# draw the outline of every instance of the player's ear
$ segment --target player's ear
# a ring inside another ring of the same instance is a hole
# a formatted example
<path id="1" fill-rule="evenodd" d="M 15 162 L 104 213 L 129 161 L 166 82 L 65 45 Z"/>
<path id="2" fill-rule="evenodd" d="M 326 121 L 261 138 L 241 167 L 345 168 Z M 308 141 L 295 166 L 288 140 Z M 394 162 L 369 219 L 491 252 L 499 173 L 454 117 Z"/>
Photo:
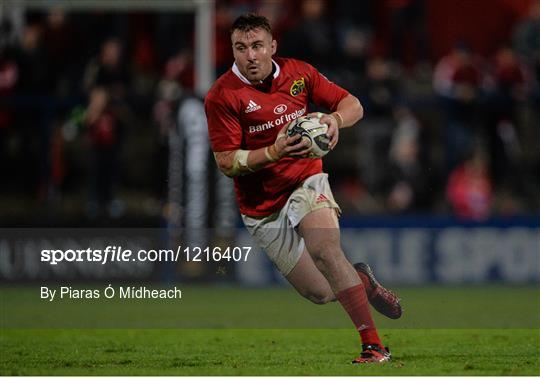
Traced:
<path id="1" fill-rule="evenodd" d="M 277 49 L 277 42 L 274 38 L 271 43 L 272 53 L 273 56 L 276 53 Z"/>

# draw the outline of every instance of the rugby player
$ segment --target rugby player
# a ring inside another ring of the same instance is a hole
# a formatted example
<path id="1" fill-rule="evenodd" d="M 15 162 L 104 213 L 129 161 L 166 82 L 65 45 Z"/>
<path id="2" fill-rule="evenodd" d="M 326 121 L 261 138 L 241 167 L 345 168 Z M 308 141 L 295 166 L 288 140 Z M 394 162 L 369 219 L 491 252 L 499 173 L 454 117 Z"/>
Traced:
<path id="1" fill-rule="evenodd" d="M 309 101 L 323 108 L 331 110 L 329 114 L 319 114 L 320 122 L 327 123 L 331 149 L 337 145 L 340 128 L 352 126 L 363 117 L 363 109 L 358 99 L 326 78 L 310 65 L 298 60 L 274 57 L 278 46 L 266 17 L 247 13 L 236 19 L 231 28 L 231 39 L 234 57 L 233 67 L 216 81 L 206 97 L 205 105 L 211 145 L 219 169 L 234 180 L 236 197 L 245 226 L 280 271 L 300 294 L 317 304 L 323 304 L 337 299 L 349 315 L 361 336 L 362 352 L 352 363 L 377 363 L 389 361 L 391 357 L 389 350 L 381 342 L 371 315 L 368 301 L 378 311 L 391 318 L 401 317 L 401 306 L 397 297 L 378 283 L 369 267 L 362 263 L 352 266 L 341 249 L 338 217 L 340 210 L 333 197 L 326 174 L 322 170 L 322 159 L 305 158 L 310 151 L 305 141 L 299 141 L 300 135 L 288 136 L 284 132 L 289 121 L 306 114 Z"/>

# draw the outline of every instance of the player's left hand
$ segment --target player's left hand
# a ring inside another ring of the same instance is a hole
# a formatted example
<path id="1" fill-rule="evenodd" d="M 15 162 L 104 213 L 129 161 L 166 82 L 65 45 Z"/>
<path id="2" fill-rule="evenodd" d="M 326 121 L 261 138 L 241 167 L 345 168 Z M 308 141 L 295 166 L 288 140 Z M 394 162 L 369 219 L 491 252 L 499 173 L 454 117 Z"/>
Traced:
<path id="1" fill-rule="evenodd" d="M 307 115 L 310 116 L 319 118 L 320 123 L 324 123 L 328 125 L 327 135 L 330 140 L 329 145 L 330 149 L 333 150 L 337 144 L 339 139 L 339 129 L 337 120 L 332 116 L 333 115 L 318 112 L 314 112 Z"/>

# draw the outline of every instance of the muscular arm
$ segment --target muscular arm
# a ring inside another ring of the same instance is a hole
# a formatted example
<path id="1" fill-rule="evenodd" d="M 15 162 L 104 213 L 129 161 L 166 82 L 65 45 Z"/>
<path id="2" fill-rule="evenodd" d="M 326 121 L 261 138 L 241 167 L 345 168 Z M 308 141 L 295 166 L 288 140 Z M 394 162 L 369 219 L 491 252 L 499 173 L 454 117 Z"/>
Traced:
<path id="1" fill-rule="evenodd" d="M 296 145 L 295 142 L 302 137 L 299 135 L 289 137 L 284 134 L 287 126 L 285 126 L 279 134 L 276 140 L 272 145 L 254 150 L 237 150 L 214 152 L 215 159 L 220 170 L 229 177 L 233 177 L 248 174 L 256 171 L 271 163 L 275 162 L 285 156 L 301 157 L 309 152 L 309 147 L 307 141 L 302 141 Z"/>
<path id="2" fill-rule="evenodd" d="M 353 125 L 360 120 L 363 116 L 363 108 L 359 100 L 354 96 L 349 94 L 349 95 L 342 99 L 339 103 L 336 110 L 333 114 L 337 119 L 339 128 L 349 127 Z M 342 120 L 339 120 L 340 115 Z M 338 115 L 334 113 L 336 113 L 340 114 Z"/>
<path id="3" fill-rule="evenodd" d="M 330 144 L 329 142 L 330 150 L 334 148 L 338 142 L 339 136 L 339 129 L 352 126 L 363 117 L 363 108 L 358 99 L 354 96 L 349 94 L 339 102 L 335 111 L 331 114 L 311 113 L 313 115 L 317 115 L 319 118 L 321 123 L 326 123 L 328 126 L 328 130 L 327 134 L 330 139 Z"/>
<path id="4" fill-rule="evenodd" d="M 255 150 L 251 150 L 247 151 L 247 167 L 237 164 L 235 168 L 235 155 L 241 150 L 214 152 L 215 159 L 220 170 L 229 177 L 234 177 L 256 171 L 276 160 L 274 160 L 276 156 L 267 157 L 265 151 L 267 147 L 266 147 Z"/>

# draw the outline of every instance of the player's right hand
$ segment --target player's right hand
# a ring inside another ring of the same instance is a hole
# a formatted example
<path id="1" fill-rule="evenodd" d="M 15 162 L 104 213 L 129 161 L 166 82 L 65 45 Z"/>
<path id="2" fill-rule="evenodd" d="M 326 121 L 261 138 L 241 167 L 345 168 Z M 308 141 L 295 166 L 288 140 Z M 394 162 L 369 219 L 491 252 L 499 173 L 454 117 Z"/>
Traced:
<path id="1" fill-rule="evenodd" d="M 289 157 L 303 158 L 308 157 L 311 147 L 309 140 L 305 139 L 302 139 L 302 136 L 298 134 L 291 136 L 287 136 L 286 130 L 287 130 L 289 124 L 286 124 L 280 131 L 274 143 L 276 153 L 281 157 L 291 156 Z"/>

